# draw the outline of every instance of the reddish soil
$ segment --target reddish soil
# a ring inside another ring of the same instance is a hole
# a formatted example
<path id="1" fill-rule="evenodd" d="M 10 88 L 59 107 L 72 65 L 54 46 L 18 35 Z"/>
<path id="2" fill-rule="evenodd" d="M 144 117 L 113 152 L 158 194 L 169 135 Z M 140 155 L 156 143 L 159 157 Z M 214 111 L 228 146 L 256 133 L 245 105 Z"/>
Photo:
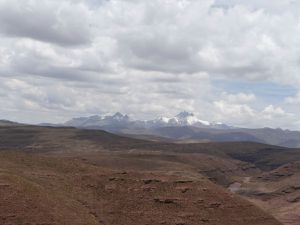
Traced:
<path id="1" fill-rule="evenodd" d="M 288 223 L 271 210 L 263 204 L 257 204 L 261 199 L 255 198 L 248 193 L 244 195 L 249 201 L 228 191 L 227 187 L 236 182 L 242 182 L 245 177 L 251 177 L 266 176 L 274 167 L 278 168 L 288 161 L 296 160 L 299 153 L 284 154 L 290 150 L 253 143 L 232 143 L 178 144 L 162 142 L 153 142 L 122 137 L 99 131 L 78 130 L 71 128 L 48 128 L 28 126 L 10 127 L 0 127 L 0 225 L 103 225 L 230 225 L 278 225 L 282 224 L 272 216 Z M 273 161 L 272 154 L 285 155 L 279 159 Z M 257 178 L 257 182 L 267 182 L 262 178 Z M 290 199 L 290 203 L 297 200 Z"/>

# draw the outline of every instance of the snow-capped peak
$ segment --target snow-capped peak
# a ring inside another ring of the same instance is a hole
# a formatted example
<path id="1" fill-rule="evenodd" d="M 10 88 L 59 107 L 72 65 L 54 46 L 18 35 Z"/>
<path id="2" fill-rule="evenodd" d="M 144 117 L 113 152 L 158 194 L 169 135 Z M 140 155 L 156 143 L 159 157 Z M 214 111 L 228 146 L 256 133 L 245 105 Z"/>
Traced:
<path id="1" fill-rule="evenodd" d="M 131 126 L 137 128 L 137 127 L 142 128 L 148 128 L 169 127 L 190 126 L 208 128 L 226 129 L 230 127 L 221 123 L 211 123 L 205 120 L 201 120 L 196 116 L 192 113 L 184 111 L 173 117 L 160 117 L 156 119 L 143 121 L 130 119 L 127 115 L 124 115 L 118 112 L 112 115 L 95 116 L 76 118 L 69 121 L 65 123 L 65 125 L 79 127 L 96 127 L 94 126 L 103 127 L 124 127 Z"/>
<path id="2" fill-rule="evenodd" d="M 173 117 L 159 117 L 158 119 L 147 121 L 148 126 L 152 127 L 159 126 L 209 126 L 210 124 L 210 122 L 198 119 L 194 114 L 186 111 L 184 111 L 180 113 Z"/>
<path id="3" fill-rule="evenodd" d="M 197 125 L 202 125 L 209 126 L 210 124 L 210 122 L 198 119 L 194 114 L 189 112 L 183 111 L 174 117 L 176 121 L 177 120 L 180 126 L 181 125 L 190 126 Z"/>

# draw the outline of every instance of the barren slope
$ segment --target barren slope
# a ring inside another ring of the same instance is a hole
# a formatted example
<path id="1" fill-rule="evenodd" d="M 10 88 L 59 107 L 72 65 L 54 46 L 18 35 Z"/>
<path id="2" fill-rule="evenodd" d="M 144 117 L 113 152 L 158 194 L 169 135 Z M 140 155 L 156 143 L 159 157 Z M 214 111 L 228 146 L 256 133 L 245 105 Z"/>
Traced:
<path id="1" fill-rule="evenodd" d="M 267 211 L 271 213 L 277 218 L 285 224 L 298 225 L 300 220 L 300 162 L 290 163 L 269 172 L 265 172 L 260 176 L 251 178 L 251 181 L 243 184 L 238 192 L 239 193 L 245 196 L 259 206 L 263 208 Z"/>
<path id="2" fill-rule="evenodd" d="M 246 177 L 257 177 L 262 173 L 261 169 L 266 171 L 284 164 L 288 161 L 296 161 L 299 156 L 299 152 L 277 147 L 252 143 L 217 143 L 195 144 L 180 144 L 145 141 L 122 137 L 101 131 L 80 130 L 72 128 L 52 128 L 28 126 L 0 127 L 0 224 L 87 224 L 110 224 L 114 225 L 151 224 L 178 224 L 239 225 L 280 224 L 273 217 L 234 194 L 231 194 L 223 188 Z M 271 157 L 284 156 L 275 161 Z"/>
<path id="3" fill-rule="evenodd" d="M 142 224 L 192 224 L 199 225 L 203 224 L 214 225 L 246 225 L 281 224 L 261 210 L 247 202 L 215 185 L 202 176 L 186 172 L 176 175 L 161 171 L 147 171 L 139 172 L 131 170 L 120 170 L 111 165 L 102 165 L 101 161 L 105 161 L 109 154 L 94 153 L 91 158 L 100 157 L 100 162 L 90 161 L 90 154 L 73 156 L 58 154 L 44 155 L 3 151 L 0 155 L 1 174 L 0 179 L 0 224 L 68 224 L 72 225 L 103 224 L 121 225 Z M 128 163 L 126 157 L 119 156 L 118 160 L 125 165 Z"/>

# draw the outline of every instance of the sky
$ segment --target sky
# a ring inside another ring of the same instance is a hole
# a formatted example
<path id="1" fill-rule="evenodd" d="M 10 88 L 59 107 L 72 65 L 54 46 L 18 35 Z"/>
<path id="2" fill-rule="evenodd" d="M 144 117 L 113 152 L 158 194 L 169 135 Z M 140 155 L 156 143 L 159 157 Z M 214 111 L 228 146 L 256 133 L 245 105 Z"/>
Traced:
<path id="1" fill-rule="evenodd" d="M 183 110 L 192 112 L 203 120 L 223 122 L 232 125 L 247 127 L 268 127 L 300 130 L 300 1 L 288 0 L 104 0 L 0 0 L 0 118 L 27 123 L 35 123 L 46 122 L 57 123 L 65 121 L 73 117 L 121 112 L 137 119 L 148 119 L 160 116 L 172 116 Z"/>

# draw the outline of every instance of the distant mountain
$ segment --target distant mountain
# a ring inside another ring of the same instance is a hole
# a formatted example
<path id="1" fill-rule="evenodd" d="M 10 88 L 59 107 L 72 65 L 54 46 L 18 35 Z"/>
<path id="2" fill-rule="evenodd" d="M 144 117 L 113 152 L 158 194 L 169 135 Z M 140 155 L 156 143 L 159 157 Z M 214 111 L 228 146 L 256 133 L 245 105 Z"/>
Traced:
<path id="1" fill-rule="evenodd" d="M 160 137 L 168 140 L 192 142 L 226 142 L 239 141 L 256 142 L 294 148 L 300 148 L 300 132 L 279 129 L 263 128 L 257 129 L 239 128 L 220 123 L 211 122 L 197 118 L 193 113 L 184 111 L 173 117 L 161 117 L 151 120 L 134 120 L 129 117 L 118 112 L 113 115 L 93 116 L 87 117 L 75 118 L 62 125 L 80 128 L 95 129 L 99 129 L 118 134 L 130 135 L 131 137 L 135 135 L 139 137 L 144 137 L 149 140 L 154 139 L 151 137 Z"/>
<path id="2" fill-rule="evenodd" d="M 146 121 L 138 120 L 133 120 L 129 118 L 129 116 L 121 114 L 119 112 L 113 115 L 99 116 L 95 115 L 95 116 L 75 118 L 69 121 L 64 124 L 65 126 L 84 127 L 114 127 L 141 128 L 148 129 L 164 127 L 182 127 L 187 126 L 211 128 L 228 129 L 232 127 L 226 125 L 222 123 L 213 123 L 203 120 L 198 119 L 194 114 L 184 111 L 173 117 L 160 117 L 156 119 L 152 120 L 144 120 Z"/>
<path id="3" fill-rule="evenodd" d="M 122 126 L 126 125 L 130 123 L 130 120 L 128 116 L 126 115 L 122 115 L 122 114 L 118 112 L 111 116 L 97 116 L 97 115 L 89 117 L 85 117 L 75 118 L 65 123 L 64 125 L 69 126 L 79 127 L 83 127 L 110 126 Z"/>
<path id="4" fill-rule="evenodd" d="M 161 117 L 155 120 L 149 121 L 148 122 L 158 125 L 165 126 L 210 126 L 211 123 L 210 122 L 198 119 L 193 113 L 190 113 L 185 111 L 180 113 L 174 117 L 170 118 L 165 117 Z"/>
<path id="5" fill-rule="evenodd" d="M 157 119 L 147 121 L 146 123 L 148 127 L 177 127 L 190 126 L 208 128 L 213 128 L 228 129 L 231 127 L 221 123 L 213 123 L 203 120 L 198 119 L 193 113 L 189 113 L 189 112 L 184 111 L 175 116 L 170 118 L 166 117 L 161 117 Z"/>
<path id="6" fill-rule="evenodd" d="M 14 126 L 21 125 L 21 124 L 14 122 L 6 120 L 0 120 L 0 126 Z"/>

